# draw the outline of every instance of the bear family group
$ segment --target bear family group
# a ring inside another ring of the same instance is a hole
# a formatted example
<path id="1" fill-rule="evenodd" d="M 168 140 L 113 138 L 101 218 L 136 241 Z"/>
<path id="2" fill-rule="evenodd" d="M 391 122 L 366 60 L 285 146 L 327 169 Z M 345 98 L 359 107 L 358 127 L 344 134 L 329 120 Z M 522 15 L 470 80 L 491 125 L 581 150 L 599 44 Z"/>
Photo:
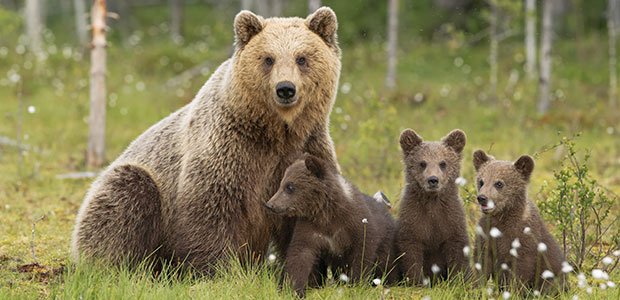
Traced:
<path id="1" fill-rule="evenodd" d="M 503 286 L 515 284 L 537 290 L 556 290 L 563 285 L 561 268 L 566 266 L 559 247 L 546 229 L 535 205 L 527 199 L 527 186 L 534 167 L 532 157 L 522 156 L 514 162 L 497 160 L 480 150 L 474 153 L 473 164 L 477 172 L 478 201 L 483 214 L 476 229 L 476 241 L 470 246 L 463 207 L 455 181 L 459 176 L 466 135 L 455 129 L 438 142 L 425 141 L 413 130 L 404 130 L 399 137 L 404 163 L 405 185 L 396 222 L 389 209 L 389 202 L 379 194 L 374 197 L 366 196 L 341 175 L 329 129 L 329 115 L 335 101 L 340 73 L 340 50 L 337 39 L 337 18 L 331 9 L 324 7 L 305 18 L 264 18 L 244 10 L 234 18 L 235 52 L 211 76 L 191 102 L 145 131 L 97 178 L 89 190 L 79 211 L 72 239 L 72 255 L 75 260 L 102 259 L 112 264 L 134 264 L 150 259 L 184 265 L 201 274 L 212 275 L 218 265 L 233 257 L 248 263 L 260 261 L 272 246 L 284 267 L 283 282 L 291 284 L 299 296 L 304 296 L 306 288 L 322 286 L 330 274 L 356 282 L 365 281 L 383 284 L 421 284 L 456 276 L 473 283 L 493 277 Z"/>

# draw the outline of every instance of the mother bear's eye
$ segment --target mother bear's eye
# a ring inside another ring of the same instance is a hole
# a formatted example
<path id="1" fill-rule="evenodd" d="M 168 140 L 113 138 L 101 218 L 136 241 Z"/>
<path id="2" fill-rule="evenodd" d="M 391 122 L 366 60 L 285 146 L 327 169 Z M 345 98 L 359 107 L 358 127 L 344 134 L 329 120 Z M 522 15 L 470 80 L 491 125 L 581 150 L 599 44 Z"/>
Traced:
<path id="1" fill-rule="evenodd" d="M 297 65 L 301 66 L 305 66 L 306 64 L 306 58 L 302 56 L 298 57 L 297 56 L 296 61 Z"/>
<path id="2" fill-rule="evenodd" d="M 275 61 L 272 57 L 268 56 L 264 58 L 264 61 L 265 65 L 270 66 L 272 66 L 275 62 Z"/>
<path id="3" fill-rule="evenodd" d="M 289 194 L 292 194 L 295 190 L 295 188 L 292 182 L 291 184 L 290 182 L 285 185 L 285 192 Z"/>

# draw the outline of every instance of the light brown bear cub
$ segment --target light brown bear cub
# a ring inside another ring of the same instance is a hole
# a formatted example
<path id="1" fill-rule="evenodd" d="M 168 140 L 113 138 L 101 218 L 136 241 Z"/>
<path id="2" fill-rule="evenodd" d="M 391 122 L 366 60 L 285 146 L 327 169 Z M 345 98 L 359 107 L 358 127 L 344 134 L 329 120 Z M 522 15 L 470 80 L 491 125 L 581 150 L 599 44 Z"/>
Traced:
<path id="1" fill-rule="evenodd" d="M 386 275 L 387 281 L 392 282 L 397 281 L 397 270 L 392 270 L 394 257 L 392 250 L 395 226 L 386 204 L 362 193 L 354 186 L 347 181 L 324 161 L 310 154 L 294 163 L 286 170 L 279 189 L 275 195 L 267 202 L 266 207 L 274 213 L 297 218 L 286 254 L 285 263 L 285 275 L 291 282 L 298 295 L 303 297 L 311 273 L 320 262 L 331 267 L 333 274 L 346 274 L 354 282 L 369 275 L 379 279 Z"/>
<path id="2" fill-rule="evenodd" d="M 527 198 L 527 186 L 535 164 L 531 157 L 526 155 L 522 156 L 515 162 L 496 160 L 481 150 L 474 152 L 473 161 L 477 174 L 477 184 L 478 194 L 477 199 L 484 214 L 480 219 L 478 231 L 483 230 L 476 238 L 475 257 L 482 265 L 485 278 L 494 277 L 499 281 L 501 286 L 507 286 L 512 279 L 511 274 L 516 273 L 516 278 L 519 283 L 538 290 L 550 288 L 554 279 L 562 286 L 564 281 L 562 270 L 564 258 L 560 248 L 552 236 L 547 230 L 535 204 Z"/>
<path id="3" fill-rule="evenodd" d="M 469 245 L 463 204 L 458 195 L 458 188 L 455 182 L 459 175 L 463 149 L 466 142 L 465 133 L 458 129 L 451 132 L 439 142 L 425 142 L 412 129 L 407 129 L 400 135 L 400 142 L 404 157 L 406 185 L 401 200 L 398 224 L 397 243 L 398 254 L 403 256 L 398 260 L 403 274 L 408 282 L 415 284 L 422 284 L 424 277 L 437 278 L 445 278 L 451 273 L 468 270 L 468 261 L 464 254 L 463 248 Z"/>

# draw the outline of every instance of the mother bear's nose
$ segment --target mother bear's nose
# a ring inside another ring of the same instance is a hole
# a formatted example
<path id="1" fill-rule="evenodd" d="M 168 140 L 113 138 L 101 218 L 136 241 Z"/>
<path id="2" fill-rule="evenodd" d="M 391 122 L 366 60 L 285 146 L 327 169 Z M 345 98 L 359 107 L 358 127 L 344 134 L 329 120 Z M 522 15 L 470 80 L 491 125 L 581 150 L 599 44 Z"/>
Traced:
<path id="1" fill-rule="evenodd" d="M 295 96 L 296 91 L 295 86 L 292 82 L 288 81 L 281 81 L 283 82 L 279 82 L 276 86 L 276 93 L 279 98 L 284 99 L 289 99 Z"/>

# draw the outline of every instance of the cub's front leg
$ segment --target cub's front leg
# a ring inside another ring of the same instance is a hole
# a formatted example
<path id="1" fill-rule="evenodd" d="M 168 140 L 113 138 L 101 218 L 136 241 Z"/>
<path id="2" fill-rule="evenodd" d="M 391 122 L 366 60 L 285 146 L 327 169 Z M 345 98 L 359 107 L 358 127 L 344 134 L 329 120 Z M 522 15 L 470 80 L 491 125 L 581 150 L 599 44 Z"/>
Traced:
<path id="1" fill-rule="evenodd" d="M 298 220 L 295 227 L 287 253 L 285 261 L 285 276 L 291 283 L 293 288 L 299 297 L 305 297 L 305 290 L 308 283 L 310 274 L 320 257 L 321 249 L 315 237 L 315 232 L 310 224 L 304 221 Z"/>

